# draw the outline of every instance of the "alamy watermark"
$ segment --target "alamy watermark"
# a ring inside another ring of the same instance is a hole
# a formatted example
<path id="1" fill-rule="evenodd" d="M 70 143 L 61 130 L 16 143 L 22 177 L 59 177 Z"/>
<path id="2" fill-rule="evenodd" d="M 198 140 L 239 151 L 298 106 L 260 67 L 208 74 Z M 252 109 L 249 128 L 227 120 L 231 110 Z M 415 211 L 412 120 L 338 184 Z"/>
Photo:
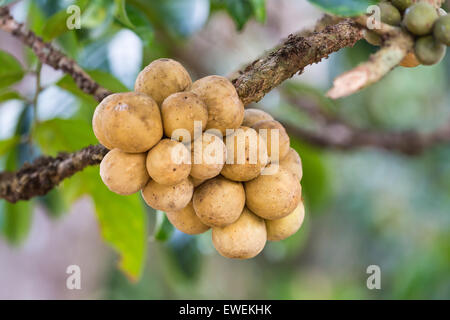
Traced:
<path id="1" fill-rule="evenodd" d="M 370 275 L 367 279 L 366 284 L 367 288 L 370 290 L 376 289 L 380 290 L 381 288 L 381 268 L 377 265 L 369 265 L 366 270 L 366 273 Z"/>
<path id="2" fill-rule="evenodd" d="M 70 275 L 66 278 L 66 288 L 70 290 L 81 290 L 81 268 L 77 265 L 69 265 L 66 269 L 66 273 Z"/>

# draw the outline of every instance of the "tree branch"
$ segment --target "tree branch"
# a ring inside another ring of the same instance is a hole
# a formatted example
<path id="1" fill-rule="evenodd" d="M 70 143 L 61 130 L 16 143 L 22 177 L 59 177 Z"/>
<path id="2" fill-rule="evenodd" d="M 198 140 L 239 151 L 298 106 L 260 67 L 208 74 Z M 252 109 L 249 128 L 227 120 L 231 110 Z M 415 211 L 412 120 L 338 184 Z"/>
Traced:
<path id="1" fill-rule="evenodd" d="M 314 32 L 310 35 L 306 37 L 299 35 L 290 35 L 286 41 L 278 48 L 264 57 L 256 60 L 242 71 L 232 81 L 244 105 L 258 101 L 268 92 L 285 80 L 290 78 L 297 73 L 301 74 L 306 66 L 319 62 L 330 54 L 348 46 L 352 46 L 363 37 L 361 27 L 352 21 L 347 19 L 334 25 L 328 26 L 319 32 Z"/>
<path id="2" fill-rule="evenodd" d="M 10 14 L 7 7 L 0 7 L 0 29 L 10 33 L 32 49 L 40 61 L 56 69 L 71 75 L 79 88 L 86 93 L 95 97 L 97 101 L 101 101 L 105 97 L 112 93 L 97 83 L 72 59 L 68 57 L 54 47 L 49 43 L 45 43 L 42 39 L 32 32 L 28 30 L 24 24 L 16 22 Z"/>
<path id="3" fill-rule="evenodd" d="M 33 197 L 44 195 L 54 188 L 63 180 L 84 169 L 85 167 L 99 164 L 108 150 L 100 144 L 95 146 L 90 146 L 73 153 L 61 153 L 56 157 L 39 157 L 31 164 L 27 163 L 19 170 L 15 172 L 0 172 L 0 198 L 4 198 L 8 201 L 13 203 L 19 200 L 27 200 Z"/>
<path id="4" fill-rule="evenodd" d="M 285 122 L 283 124 L 289 133 L 300 138 L 306 142 L 321 147 L 342 150 L 348 150 L 363 147 L 373 147 L 401 153 L 408 155 L 415 155 L 419 154 L 428 148 L 441 143 L 450 142 L 450 121 L 434 131 L 427 133 L 423 133 L 411 130 L 394 132 L 389 132 L 365 129 L 356 127 L 341 119 L 324 111 L 317 103 L 309 99 L 300 100 L 290 96 L 285 95 L 287 100 L 293 105 L 305 112 L 321 124 L 319 130 L 312 130 L 301 128 Z"/>

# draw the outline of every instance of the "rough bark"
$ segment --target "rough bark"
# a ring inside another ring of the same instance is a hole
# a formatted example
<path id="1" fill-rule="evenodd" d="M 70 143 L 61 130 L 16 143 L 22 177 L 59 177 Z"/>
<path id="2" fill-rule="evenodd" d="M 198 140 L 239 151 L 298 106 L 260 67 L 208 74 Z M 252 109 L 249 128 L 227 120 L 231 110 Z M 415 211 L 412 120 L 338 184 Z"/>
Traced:
<path id="1" fill-rule="evenodd" d="M 55 157 L 49 157 L 45 156 L 38 158 L 31 164 L 27 163 L 19 170 L 15 172 L 0 172 L 0 198 L 4 198 L 8 201 L 13 203 L 19 200 L 27 200 L 33 197 L 44 195 L 50 191 L 62 181 L 67 178 L 89 166 L 99 164 L 108 150 L 100 144 L 94 146 L 90 146 L 73 153 L 61 153 Z"/>
<path id="2" fill-rule="evenodd" d="M 339 50 L 345 47 L 352 46 L 362 37 L 362 32 L 359 25 L 350 20 L 345 20 L 334 25 L 328 26 L 319 32 L 314 32 L 306 37 L 299 35 L 290 35 L 286 41 L 278 48 L 273 51 L 266 56 L 255 61 L 240 72 L 238 76 L 232 80 L 242 101 L 246 105 L 252 102 L 257 102 L 268 92 L 297 73 L 302 73 L 305 67 L 311 64 L 320 62 L 323 58 L 327 58 L 330 54 Z"/>
<path id="3" fill-rule="evenodd" d="M 79 88 L 86 93 L 95 97 L 98 102 L 111 93 L 106 89 L 102 87 L 97 83 L 72 59 L 68 57 L 48 43 L 46 43 L 39 37 L 31 31 L 28 30 L 24 24 L 16 22 L 9 13 L 8 7 L 2 7 L 0 10 L 0 29 L 10 33 L 32 49 L 40 61 L 56 69 L 71 75 Z"/>

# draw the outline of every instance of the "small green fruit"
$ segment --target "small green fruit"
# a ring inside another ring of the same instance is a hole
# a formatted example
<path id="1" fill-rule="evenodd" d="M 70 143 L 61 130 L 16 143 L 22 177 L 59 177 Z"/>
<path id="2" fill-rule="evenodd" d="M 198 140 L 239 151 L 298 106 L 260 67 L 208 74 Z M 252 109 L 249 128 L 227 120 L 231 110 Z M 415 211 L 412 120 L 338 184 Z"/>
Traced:
<path id="1" fill-rule="evenodd" d="M 433 6 L 428 3 L 424 2 L 419 2 L 409 7 L 405 12 L 404 16 L 403 23 L 408 30 L 412 33 L 416 35 L 425 35 L 431 33 L 433 25 L 438 18 L 438 15 L 436 10 Z"/>
<path id="2" fill-rule="evenodd" d="M 424 65 L 432 65 L 437 63 L 441 61 L 445 54 L 446 50 L 446 46 L 437 41 L 431 36 L 424 36 L 426 37 L 421 37 L 416 40 L 415 47 L 415 54 L 420 63 Z"/>
<path id="3" fill-rule="evenodd" d="M 436 22 L 434 26 L 433 33 L 435 38 L 442 43 L 448 46 L 450 46 L 450 15 L 446 15 L 439 18 Z"/>
<path id="4" fill-rule="evenodd" d="M 382 42 L 381 36 L 377 34 L 373 31 L 369 30 L 364 30 L 363 35 L 366 41 L 372 45 L 375 46 L 380 46 Z"/>
<path id="5" fill-rule="evenodd" d="M 401 22 L 401 15 L 398 9 L 389 3 L 387 2 L 383 2 L 378 4 L 379 7 L 381 12 L 381 22 L 391 25 L 399 25 Z"/>
<path id="6" fill-rule="evenodd" d="M 406 10 L 409 7 L 413 4 L 413 0 L 391 0 L 392 4 L 398 9 L 402 11 Z"/>

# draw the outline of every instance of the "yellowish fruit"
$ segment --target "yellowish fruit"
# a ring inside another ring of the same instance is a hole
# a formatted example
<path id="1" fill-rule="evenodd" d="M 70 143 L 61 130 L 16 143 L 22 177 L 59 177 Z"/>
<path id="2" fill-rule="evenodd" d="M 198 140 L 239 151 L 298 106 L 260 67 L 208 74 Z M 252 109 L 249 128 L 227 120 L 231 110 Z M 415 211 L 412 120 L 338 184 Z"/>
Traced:
<path id="1" fill-rule="evenodd" d="M 152 98 L 145 95 L 131 92 L 119 93 L 110 95 L 103 100 L 99 106 L 100 109 L 98 113 L 94 113 L 93 124 L 100 136 L 96 137 L 99 139 L 106 139 L 104 142 L 110 147 L 117 148 L 125 152 L 132 153 L 139 153 L 146 152 L 160 140 L 163 132 L 160 112 L 158 107 Z"/>
<path id="2" fill-rule="evenodd" d="M 292 173 L 296 176 L 298 180 L 301 180 L 303 174 L 301 158 L 300 157 L 296 150 L 292 148 L 290 148 L 290 149 L 286 156 L 283 160 L 280 161 L 280 166 L 284 168 Z"/>
<path id="3" fill-rule="evenodd" d="M 235 88 L 228 79 L 220 76 L 212 75 L 199 79 L 192 84 L 190 91 L 196 94 L 206 103 L 208 110 L 208 121 L 205 129 L 217 129 L 221 131 L 224 136 L 226 133 L 226 129 L 236 129 L 241 125 L 244 115 L 244 107 L 237 93 Z"/>
<path id="4" fill-rule="evenodd" d="M 194 186 L 195 187 L 199 186 L 201 184 L 207 180 L 208 179 L 198 179 L 191 176 L 191 180 Z"/>
<path id="5" fill-rule="evenodd" d="M 167 185 L 173 185 L 187 178 L 190 172 L 191 167 L 189 150 L 182 143 L 169 139 L 163 139 L 153 148 L 148 153 L 147 160 L 146 162 L 147 170 L 151 178 L 160 184 Z"/>
<path id="6" fill-rule="evenodd" d="M 266 166 L 268 159 L 265 140 L 260 137 L 256 130 L 248 127 L 241 127 L 226 137 L 227 157 L 227 162 L 224 166 L 221 172 L 222 175 L 231 180 L 238 181 L 247 181 L 255 178 L 260 174 L 262 169 Z"/>
<path id="7" fill-rule="evenodd" d="M 301 186 L 296 176 L 292 173 L 281 167 L 279 167 L 276 173 L 268 175 L 261 175 L 255 179 L 245 182 L 246 206 L 253 212 L 262 218 L 271 220 L 283 218 L 296 208 L 301 199 Z"/>
<path id="8" fill-rule="evenodd" d="M 268 113 L 262 110 L 258 109 L 250 108 L 246 108 L 244 111 L 244 117 L 243 121 L 242 126 L 251 127 L 257 122 L 263 120 L 274 120 L 272 116 Z"/>
<path id="9" fill-rule="evenodd" d="M 191 147 L 191 157 L 192 165 L 190 175 L 197 179 L 204 180 L 212 178 L 220 174 L 226 160 L 226 147 L 221 138 L 215 135 L 205 132 L 195 141 Z"/>
<path id="10" fill-rule="evenodd" d="M 212 231 L 212 241 L 215 248 L 222 256 L 237 259 L 247 259 L 252 258 L 259 254 L 264 248 L 267 238 L 266 227 L 263 219 L 258 217 L 246 208 L 244 208 L 238 220 L 230 225 L 223 227 L 214 227 Z"/>
<path id="11" fill-rule="evenodd" d="M 106 104 L 106 102 L 104 103 L 100 103 L 95 109 L 92 121 L 93 130 L 94 134 L 99 142 L 108 149 L 112 151 L 113 147 L 112 144 L 108 141 L 104 133 L 103 124 L 102 120 L 104 116 L 104 112 Z"/>
<path id="12" fill-rule="evenodd" d="M 192 200 L 187 206 L 180 210 L 176 211 L 166 212 L 166 215 L 168 219 L 172 224 L 175 228 L 184 233 L 192 235 L 199 234 L 203 233 L 209 229 L 210 227 L 202 223 L 195 213 L 193 207 Z"/>
<path id="13" fill-rule="evenodd" d="M 152 208 L 166 212 L 171 212 L 180 210 L 187 206 L 192 198 L 194 186 L 188 177 L 177 184 L 170 186 L 159 184 L 153 180 L 149 181 L 142 191 L 142 196 L 146 203 Z"/>
<path id="14" fill-rule="evenodd" d="M 165 135 L 174 139 L 176 138 L 171 136 L 178 129 L 185 129 L 190 134 L 190 139 L 183 140 L 183 142 L 188 142 L 194 139 L 194 125 L 196 120 L 201 127 L 201 131 L 205 129 L 208 119 L 208 113 L 206 104 L 196 95 L 191 92 L 178 92 L 180 93 L 175 93 L 166 98 L 162 104 L 161 111 Z"/>
<path id="15" fill-rule="evenodd" d="M 222 227 L 231 224 L 239 218 L 245 204 L 245 192 L 242 183 L 231 181 L 221 176 L 219 176 L 205 182 L 196 188 L 193 197 L 193 204 L 196 214 L 203 223 L 209 226 L 217 226 Z"/>
<path id="16" fill-rule="evenodd" d="M 268 241 L 278 241 L 283 240 L 291 236 L 297 232 L 300 228 L 304 220 L 305 210 L 303 202 L 301 201 L 295 210 L 286 216 L 280 219 L 274 220 L 266 220 L 267 236 Z"/>
<path id="17" fill-rule="evenodd" d="M 266 146 L 267 152 L 271 162 L 277 162 L 282 160 L 286 156 L 289 151 L 290 147 L 290 139 L 285 129 L 278 121 L 272 120 L 263 120 L 254 124 L 252 127 L 259 133 L 261 137 L 266 140 Z M 278 139 L 277 137 L 277 133 L 278 131 Z"/>
<path id="18" fill-rule="evenodd" d="M 121 195 L 130 195 L 140 190 L 145 186 L 149 179 L 149 176 L 145 167 L 146 155 L 145 153 L 127 153 L 123 152 L 118 149 L 113 149 L 106 154 L 100 165 L 100 175 L 105 185 L 112 191 Z"/>
<path id="19" fill-rule="evenodd" d="M 141 71 L 138 76 L 135 83 L 135 91 L 152 97 L 159 106 L 169 96 L 174 93 L 184 91 L 193 83 L 186 69 L 178 62 L 174 60 L 165 58 L 161 58 L 152 62 Z"/>

